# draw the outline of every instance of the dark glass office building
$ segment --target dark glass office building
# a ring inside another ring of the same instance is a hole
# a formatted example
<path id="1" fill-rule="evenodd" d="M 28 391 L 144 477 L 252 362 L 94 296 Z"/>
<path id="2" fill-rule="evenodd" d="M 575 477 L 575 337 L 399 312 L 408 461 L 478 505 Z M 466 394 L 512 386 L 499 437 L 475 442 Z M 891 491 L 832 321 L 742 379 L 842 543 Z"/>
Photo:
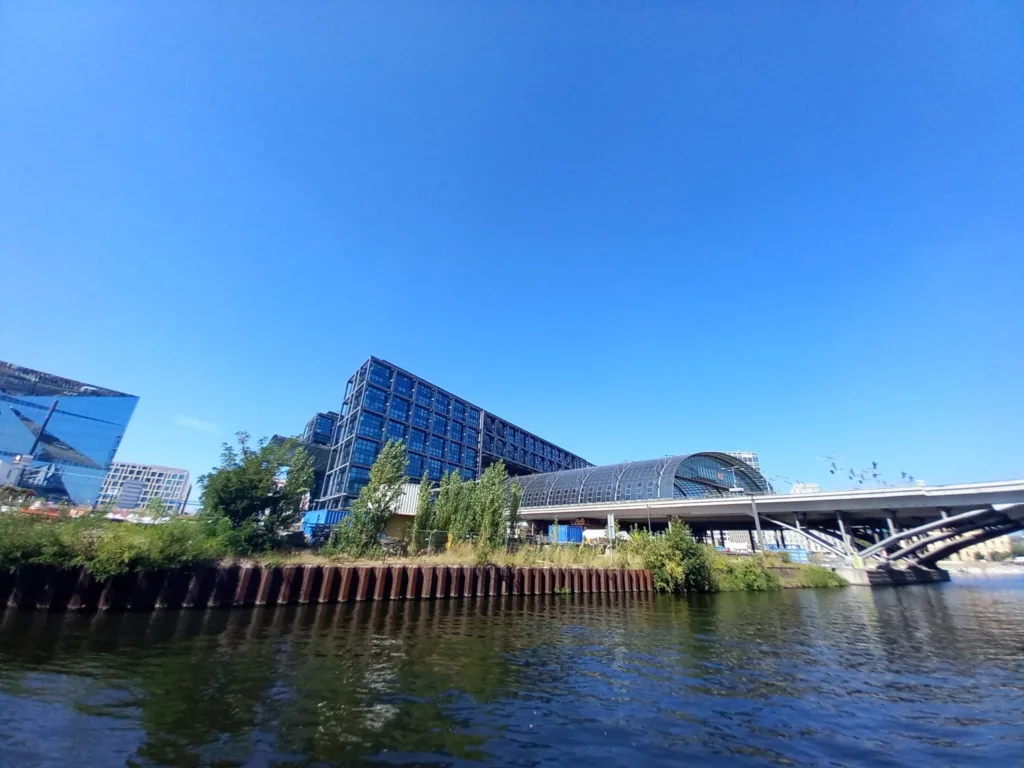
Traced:
<path id="1" fill-rule="evenodd" d="M 33 490 L 41 497 L 85 506 L 94 504 L 138 401 L 137 397 L 0 361 L 0 461 L 9 464 L 28 464 L 19 474 L 17 485 Z"/>
<path id="2" fill-rule="evenodd" d="M 457 471 L 466 480 L 478 479 L 485 468 L 500 459 L 504 461 L 511 474 L 520 475 L 590 467 L 587 461 L 386 361 L 371 356 L 348 381 L 333 444 L 323 493 L 316 505 L 321 508 L 347 508 L 368 480 L 370 468 L 384 443 L 390 439 L 400 439 L 406 443 L 408 460 L 407 474 L 416 481 L 426 472 L 431 480 L 439 480 L 442 474 Z"/>
<path id="3" fill-rule="evenodd" d="M 693 454 L 541 474 L 521 479 L 523 491 L 522 507 L 535 507 L 668 498 L 710 498 L 731 495 L 739 490 L 745 493 L 765 494 L 770 492 L 770 486 L 760 471 L 735 456 L 720 452 L 703 452 Z"/>

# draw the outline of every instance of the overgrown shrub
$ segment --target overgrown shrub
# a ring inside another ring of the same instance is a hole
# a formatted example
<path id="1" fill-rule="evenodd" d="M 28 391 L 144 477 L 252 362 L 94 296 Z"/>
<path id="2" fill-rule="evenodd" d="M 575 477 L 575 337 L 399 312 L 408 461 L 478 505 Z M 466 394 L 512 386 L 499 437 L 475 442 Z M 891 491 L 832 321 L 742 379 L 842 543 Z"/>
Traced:
<path id="1" fill-rule="evenodd" d="M 716 591 L 772 591 L 781 589 L 782 585 L 779 576 L 767 569 L 761 558 L 757 557 L 731 558 L 715 552 L 712 559 L 713 580 Z"/>
<path id="2" fill-rule="evenodd" d="M 797 573 L 797 585 L 802 587 L 813 588 L 844 587 L 848 586 L 848 582 L 832 570 L 815 565 L 805 565 L 798 568 Z"/>
<path id="3" fill-rule="evenodd" d="M 174 520 L 163 524 L 145 525 L 112 522 L 97 517 L 42 519 L 17 513 L 0 514 L 0 568 L 10 570 L 29 564 L 49 565 L 62 568 L 83 567 L 97 578 L 105 578 L 132 571 L 183 566 L 219 557 L 227 553 L 227 546 L 216 536 L 216 530 L 201 522 L 190 520 Z"/>

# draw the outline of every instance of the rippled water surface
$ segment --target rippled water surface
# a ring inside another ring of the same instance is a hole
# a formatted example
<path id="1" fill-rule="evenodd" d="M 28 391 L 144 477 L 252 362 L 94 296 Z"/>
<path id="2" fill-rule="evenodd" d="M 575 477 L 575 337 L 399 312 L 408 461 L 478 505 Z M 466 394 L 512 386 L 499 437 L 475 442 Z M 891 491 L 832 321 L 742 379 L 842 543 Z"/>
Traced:
<path id="1" fill-rule="evenodd" d="M 49 615 L 9 612 L 0 617 L 0 766 L 305 766 L 374 762 L 393 765 L 488 763 L 494 765 L 1024 765 L 1024 579 L 1006 578 L 887 590 L 845 589 L 721 595 L 697 599 L 556 596 L 503 602 L 447 601 L 97 616 Z"/>

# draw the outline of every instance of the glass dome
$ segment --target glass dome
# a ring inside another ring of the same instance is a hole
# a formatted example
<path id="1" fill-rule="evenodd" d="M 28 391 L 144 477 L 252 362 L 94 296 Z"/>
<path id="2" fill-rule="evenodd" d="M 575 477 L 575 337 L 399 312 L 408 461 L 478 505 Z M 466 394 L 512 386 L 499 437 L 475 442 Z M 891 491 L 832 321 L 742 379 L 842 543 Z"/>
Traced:
<path id="1" fill-rule="evenodd" d="M 739 459 L 720 452 L 704 452 L 649 460 L 523 476 L 518 478 L 523 490 L 522 507 L 530 507 L 671 498 L 707 498 L 728 495 L 733 488 L 741 488 L 746 492 L 762 494 L 771 492 L 768 483 L 760 472 Z"/>

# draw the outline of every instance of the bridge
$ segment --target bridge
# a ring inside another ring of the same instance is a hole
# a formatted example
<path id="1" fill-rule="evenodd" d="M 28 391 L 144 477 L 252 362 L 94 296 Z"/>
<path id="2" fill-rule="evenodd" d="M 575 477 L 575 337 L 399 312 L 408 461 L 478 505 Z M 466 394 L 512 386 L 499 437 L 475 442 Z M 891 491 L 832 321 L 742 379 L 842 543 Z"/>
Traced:
<path id="1" fill-rule="evenodd" d="M 738 530 L 756 531 L 763 549 L 763 530 L 774 530 L 801 534 L 854 567 L 873 569 L 936 568 L 936 563 L 965 548 L 1024 529 L 1024 480 L 938 486 L 896 487 L 802 494 L 766 494 L 740 493 L 709 498 L 657 498 L 523 507 L 519 512 L 524 521 L 568 521 L 583 518 L 603 527 L 612 516 L 626 528 L 634 524 L 660 529 L 672 519 L 687 523 L 698 538 L 707 541 L 713 531 Z"/>

